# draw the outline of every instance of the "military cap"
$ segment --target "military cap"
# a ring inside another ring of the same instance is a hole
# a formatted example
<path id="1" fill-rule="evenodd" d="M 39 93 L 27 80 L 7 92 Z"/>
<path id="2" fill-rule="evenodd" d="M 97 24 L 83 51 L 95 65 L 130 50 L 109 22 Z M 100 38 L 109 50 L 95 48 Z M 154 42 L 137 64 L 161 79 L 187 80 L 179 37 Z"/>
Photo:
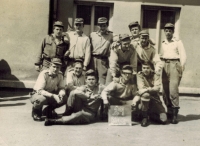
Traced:
<path id="1" fill-rule="evenodd" d="M 96 76 L 96 74 L 94 70 L 90 69 L 87 71 L 86 71 L 85 75 L 88 76 Z"/>
<path id="2" fill-rule="evenodd" d="M 122 68 L 122 72 L 127 73 L 132 73 L 133 71 L 133 67 L 130 65 L 124 65 Z"/>
<path id="3" fill-rule="evenodd" d="M 174 25 L 172 23 L 169 23 L 165 24 L 164 28 L 174 28 Z"/>
<path id="4" fill-rule="evenodd" d="M 107 23 L 108 19 L 107 21 L 107 18 L 103 17 L 99 17 L 101 18 L 98 18 L 98 24 L 105 23 Z"/>
<path id="5" fill-rule="evenodd" d="M 127 34 L 121 34 L 120 33 L 119 38 L 121 41 L 128 39 L 126 40 L 130 40 L 130 36 Z"/>
<path id="6" fill-rule="evenodd" d="M 84 19 L 82 18 L 75 18 L 75 22 L 73 23 L 84 23 Z"/>
<path id="7" fill-rule="evenodd" d="M 53 26 L 57 26 L 64 27 L 63 23 L 60 21 L 56 21 Z"/>
<path id="8" fill-rule="evenodd" d="M 134 26 L 139 26 L 139 25 L 138 21 L 133 21 L 135 22 L 131 22 L 128 26 L 130 28 Z"/>
<path id="9" fill-rule="evenodd" d="M 81 58 L 77 58 L 79 59 L 75 59 L 75 63 L 78 62 L 83 63 L 83 59 Z"/>
<path id="10" fill-rule="evenodd" d="M 140 31 L 140 33 L 138 34 L 145 36 L 149 36 L 149 31 L 147 29 Z"/>
<path id="11" fill-rule="evenodd" d="M 52 58 L 51 61 L 51 63 L 59 65 L 62 65 L 62 63 L 61 59 L 57 58 Z"/>

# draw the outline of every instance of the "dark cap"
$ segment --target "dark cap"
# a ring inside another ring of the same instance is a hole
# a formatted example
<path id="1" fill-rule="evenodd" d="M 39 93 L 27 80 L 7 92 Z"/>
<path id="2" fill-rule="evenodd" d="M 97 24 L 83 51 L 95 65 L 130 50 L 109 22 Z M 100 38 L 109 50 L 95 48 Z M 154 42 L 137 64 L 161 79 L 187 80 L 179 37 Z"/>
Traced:
<path id="1" fill-rule="evenodd" d="M 138 22 L 139 21 L 133 21 L 135 22 L 131 22 L 128 26 L 130 28 L 136 26 L 140 26 Z"/>
<path id="2" fill-rule="evenodd" d="M 51 61 L 51 63 L 59 65 L 62 65 L 62 63 L 61 59 L 57 58 L 52 58 Z"/>
<path id="3" fill-rule="evenodd" d="M 122 67 L 122 71 L 126 73 L 132 73 L 133 71 L 133 67 L 130 65 L 125 65 Z"/>
<path id="4" fill-rule="evenodd" d="M 63 23 L 60 21 L 56 21 L 53 26 L 57 26 L 64 27 Z"/>
<path id="5" fill-rule="evenodd" d="M 74 24 L 75 23 L 84 23 L 84 19 L 82 18 L 75 18 Z"/>
<path id="6" fill-rule="evenodd" d="M 169 23 L 165 24 L 164 28 L 174 28 L 174 25 L 172 23 Z"/>
<path id="7" fill-rule="evenodd" d="M 81 58 L 77 58 L 79 59 L 75 59 L 75 63 L 79 62 L 82 63 L 83 63 L 83 59 Z"/>
<path id="8" fill-rule="evenodd" d="M 108 19 L 107 21 L 107 18 L 103 17 L 99 17 L 101 18 L 98 18 L 98 24 L 105 23 L 107 23 Z"/>
<path id="9" fill-rule="evenodd" d="M 87 71 L 86 71 L 85 75 L 88 76 L 96 76 L 96 74 L 94 70 L 90 69 Z"/>
<path id="10" fill-rule="evenodd" d="M 121 34 L 120 33 L 119 38 L 121 41 L 126 40 L 130 40 L 130 36 L 127 34 Z"/>
<path id="11" fill-rule="evenodd" d="M 147 29 L 140 31 L 140 33 L 139 34 L 143 36 L 149 36 L 149 31 Z"/>

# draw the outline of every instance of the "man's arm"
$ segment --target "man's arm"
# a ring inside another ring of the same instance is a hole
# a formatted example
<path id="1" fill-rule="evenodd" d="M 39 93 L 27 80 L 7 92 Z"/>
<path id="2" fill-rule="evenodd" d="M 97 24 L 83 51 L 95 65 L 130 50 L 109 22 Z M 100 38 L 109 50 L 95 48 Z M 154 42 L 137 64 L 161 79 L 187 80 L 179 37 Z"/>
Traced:
<path id="1" fill-rule="evenodd" d="M 88 65 L 90 61 L 91 57 L 91 47 L 90 40 L 88 37 L 86 42 L 85 46 L 86 44 L 85 48 L 85 52 L 84 65 L 84 70 L 86 70 L 86 68 Z"/>
<path id="2" fill-rule="evenodd" d="M 59 96 L 64 97 L 66 94 L 64 82 L 63 77 L 60 73 L 59 76 L 60 81 L 59 79 L 58 89 L 59 93 L 58 94 Z"/>
<path id="3" fill-rule="evenodd" d="M 182 71 L 184 71 L 187 57 L 186 54 L 184 46 L 181 40 L 179 40 L 178 43 L 178 49 L 180 56 L 180 60 L 182 68 Z"/>
<path id="4" fill-rule="evenodd" d="M 111 45 L 111 50 L 109 58 L 109 64 L 110 70 L 112 77 L 116 77 L 116 75 L 117 69 L 116 71 L 117 66 L 118 56 L 115 50 L 114 51 L 114 47 L 113 49 Z"/>
<path id="5" fill-rule="evenodd" d="M 154 86 L 152 87 L 148 87 L 148 92 L 151 93 L 159 92 L 160 91 L 161 83 L 161 76 L 156 74 L 154 74 Z"/>
<path id="6" fill-rule="evenodd" d="M 111 82 L 108 86 L 107 85 L 101 93 L 101 96 L 103 100 L 104 105 L 105 104 L 108 104 L 108 96 L 110 96 L 110 93 L 115 90 L 115 84 L 117 84 L 113 81 L 114 82 Z"/>
<path id="7" fill-rule="evenodd" d="M 42 54 L 44 50 L 46 43 L 46 38 L 44 38 L 42 42 L 39 50 L 36 55 L 36 59 L 35 66 L 36 70 L 39 71 L 42 60 Z"/>

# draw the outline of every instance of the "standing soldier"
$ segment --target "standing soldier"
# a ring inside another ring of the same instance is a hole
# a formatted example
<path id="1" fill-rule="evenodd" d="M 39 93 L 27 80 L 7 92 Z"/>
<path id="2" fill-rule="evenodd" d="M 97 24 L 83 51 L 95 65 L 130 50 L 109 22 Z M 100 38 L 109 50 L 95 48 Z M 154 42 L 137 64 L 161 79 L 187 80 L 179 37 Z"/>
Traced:
<path id="1" fill-rule="evenodd" d="M 161 57 L 164 63 L 164 67 L 162 75 L 163 89 L 163 96 L 165 100 L 168 107 L 168 111 L 172 120 L 171 122 L 172 124 L 176 124 L 178 123 L 177 119 L 177 115 L 180 107 L 179 106 L 179 95 L 178 86 L 179 86 L 182 75 L 183 72 L 185 68 L 186 58 L 186 54 L 182 41 L 173 37 L 174 31 L 174 25 L 170 23 L 167 23 L 164 28 L 164 33 L 165 31 L 166 38 L 162 43 L 162 50 Z M 170 111 L 172 112 L 170 115 Z"/>
<path id="2" fill-rule="evenodd" d="M 119 37 L 120 41 L 119 41 L 118 45 L 111 46 L 110 54 L 109 59 L 109 69 L 106 80 L 106 84 L 110 84 L 108 83 L 112 82 L 113 78 L 118 78 L 120 75 L 120 69 L 121 69 L 123 65 L 131 65 L 133 67 L 134 60 L 132 59 L 135 54 L 136 53 L 134 48 L 133 47 L 130 43 L 131 42 L 130 38 L 128 34 L 121 34 L 123 35 L 119 35 Z"/>
<path id="3" fill-rule="evenodd" d="M 107 74 L 108 66 L 108 60 L 110 45 L 112 44 L 113 38 L 113 33 L 107 30 L 108 25 L 107 21 L 108 22 L 107 18 L 104 17 L 100 17 L 98 20 L 98 26 L 99 30 L 96 32 L 92 32 L 90 35 L 91 42 L 92 48 L 92 60 L 93 58 L 91 65 L 92 67 L 97 73 L 99 81 L 99 83 L 104 84 L 105 84 Z"/>
<path id="4" fill-rule="evenodd" d="M 35 63 L 35 67 L 37 71 L 41 71 L 45 69 L 49 68 L 50 63 L 52 58 L 57 57 L 55 58 L 59 58 L 63 61 L 61 62 L 64 63 L 64 59 L 66 54 L 65 54 L 68 49 L 68 44 L 65 43 L 63 38 L 62 35 L 64 27 L 63 23 L 59 21 L 56 21 L 53 26 L 53 34 L 47 35 L 44 39 L 41 46 L 40 50 L 37 55 L 37 59 Z M 62 72 L 64 69 L 63 67 Z"/>
<path id="5" fill-rule="evenodd" d="M 67 61 L 67 68 L 65 73 L 65 77 L 67 75 L 67 71 L 71 68 L 73 68 L 73 64 L 75 61 L 75 59 L 81 59 L 85 60 L 83 62 L 84 67 L 83 68 L 85 71 L 90 61 L 91 57 L 90 41 L 88 36 L 87 36 L 83 33 L 84 23 L 84 19 L 82 18 L 76 18 L 74 23 L 75 31 L 73 31 L 67 32 L 65 37 L 68 37 L 70 45 L 69 50 L 67 54 L 68 54 Z"/>
<path id="6" fill-rule="evenodd" d="M 140 36 L 140 40 L 139 42 L 135 42 L 134 45 L 135 48 L 137 53 L 137 71 L 141 71 L 142 69 L 142 64 L 145 63 L 150 63 L 151 65 L 151 69 L 155 70 L 156 75 L 157 74 L 160 74 L 163 66 L 162 60 L 161 62 L 160 57 L 157 53 L 156 50 L 152 44 L 150 43 L 149 42 L 149 34 L 148 30 L 143 30 L 139 32 Z"/>

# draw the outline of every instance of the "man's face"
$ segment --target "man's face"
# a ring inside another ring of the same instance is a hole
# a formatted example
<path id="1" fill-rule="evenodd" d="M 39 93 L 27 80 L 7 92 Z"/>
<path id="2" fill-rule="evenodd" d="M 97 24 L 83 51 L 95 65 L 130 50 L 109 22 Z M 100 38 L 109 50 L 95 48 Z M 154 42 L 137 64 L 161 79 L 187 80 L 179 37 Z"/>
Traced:
<path id="1" fill-rule="evenodd" d="M 75 23 L 75 31 L 80 32 L 84 31 L 83 30 L 83 23 Z"/>
<path id="2" fill-rule="evenodd" d="M 102 24 L 98 24 L 99 31 L 101 32 L 105 32 L 106 31 L 108 26 L 107 25 L 106 23 L 100 23 Z"/>
<path id="3" fill-rule="evenodd" d="M 130 44 L 131 41 L 129 40 L 124 40 L 121 42 L 122 50 L 124 51 L 129 50 Z"/>
<path id="4" fill-rule="evenodd" d="M 96 80 L 95 76 L 87 76 L 86 79 L 86 84 L 91 87 L 95 86 L 96 84 Z"/>
<path id="5" fill-rule="evenodd" d="M 148 35 L 140 35 L 140 45 L 141 43 L 142 47 L 146 47 L 148 45 L 149 37 Z"/>
<path id="6" fill-rule="evenodd" d="M 147 76 L 150 74 L 151 70 L 150 66 L 148 65 L 142 65 L 142 72 Z"/>
<path id="7" fill-rule="evenodd" d="M 131 79 L 132 75 L 132 72 L 131 71 L 127 72 L 125 72 L 122 70 L 121 76 L 124 81 L 127 82 Z"/>
<path id="8" fill-rule="evenodd" d="M 173 36 L 174 31 L 171 29 L 167 29 L 167 28 L 164 30 L 165 34 L 165 35 L 167 39 L 171 39 Z"/>
<path id="9" fill-rule="evenodd" d="M 51 63 L 51 64 L 49 68 L 51 74 L 53 75 L 57 75 L 59 72 L 61 68 L 61 65 Z"/>
<path id="10" fill-rule="evenodd" d="M 82 74 L 83 68 L 81 64 L 79 63 L 77 63 L 74 67 L 74 72 L 76 76 L 80 76 Z"/>
<path id="11" fill-rule="evenodd" d="M 58 37 L 62 36 L 63 30 L 63 28 L 58 26 L 55 26 L 53 32 L 56 37 Z"/>
<path id="12" fill-rule="evenodd" d="M 138 26 L 135 26 L 130 29 L 130 30 L 133 37 L 137 37 L 139 35 L 139 31 L 140 31 Z"/>

